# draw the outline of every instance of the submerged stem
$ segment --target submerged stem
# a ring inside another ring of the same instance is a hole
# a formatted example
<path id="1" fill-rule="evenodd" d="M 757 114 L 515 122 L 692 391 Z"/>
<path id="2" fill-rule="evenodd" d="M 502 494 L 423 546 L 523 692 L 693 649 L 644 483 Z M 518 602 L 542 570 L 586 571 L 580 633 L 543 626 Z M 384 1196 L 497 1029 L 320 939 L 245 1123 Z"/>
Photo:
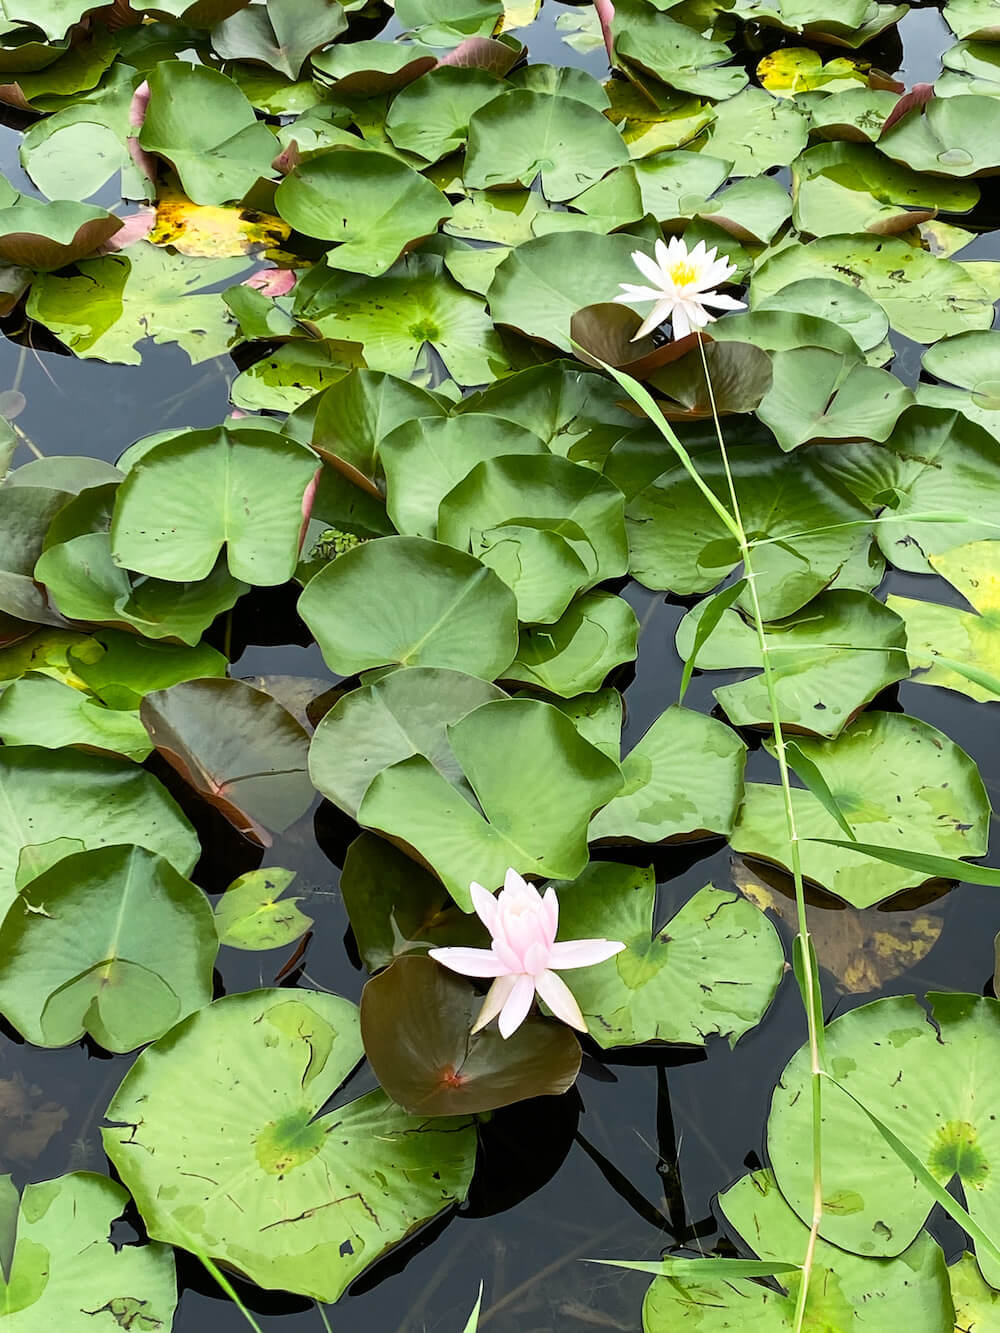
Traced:
<path id="1" fill-rule="evenodd" d="M 796 1305 L 792 1333 L 802 1333 L 817 1239 L 823 1213 L 822 1192 L 822 1067 L 821 1050 L 822 1016 L 817 1007 L 818 981 L 815 970 L 815 958 L 808 929 L 799 838 L 795 816 L 786 750 L 768 644 L 758 595 L 750 545 L 747 539 L 719 416 L 701 332 L 697 338 L 716 432 L 725 471 L 755 629 L 757 634 L 775 741 L 775 752 L 780 776 L 795 893 L 802 991 L 806 1013 L 810 1056 L 812 1103 L 813 1212 Z"/>

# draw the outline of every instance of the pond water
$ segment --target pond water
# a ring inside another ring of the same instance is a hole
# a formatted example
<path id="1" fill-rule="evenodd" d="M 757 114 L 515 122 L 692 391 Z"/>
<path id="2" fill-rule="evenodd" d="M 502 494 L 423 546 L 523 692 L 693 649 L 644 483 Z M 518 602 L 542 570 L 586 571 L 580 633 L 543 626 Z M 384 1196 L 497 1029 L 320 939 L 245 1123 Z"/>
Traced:
<path id="1" fill-rule="evenodd" d="M 433 1222 L 367 1271 L 328 1314 L 333 1328 L 358 1325 L 374 1333 L 425 1333 L 462 1329 L 481 1279 L 486 1284 L 480 1327 L 493 1333 L 636 1328 L 648 1277 L 583 1262 L 591 1258 L 656 1259 L 667 1248 L 710 1252 L 727 1233 L 713 1204 L 717 1193 L 764 1160 L 764 1132 L 774 1082 L 807 1033 L 799 994 L 786 978 L 763 1022 L 731 1048 L 711 1038 L 705 1050 L 660 1046 L 604 1051 L 586 1040 L 580 1080 L 570 1093 L 497 1110 L 484 1128 L 469 1202 Z M 0 389 L 16 387 L 26 400 L 16 425 L 43 454 L 78 454 L 114 461 L 131 442 L 152 431 L 216 425 L 228 414 L 230 384 L 246 362 L 220 356 L 193 368 L 179 347 L 143 344 L 141 367 L 78 360 L 19 311 L 7 318 L 0 347 Z M 936 886 L 859 913 L 818 890 L 810 891 L 811 921 L 821 965 L 826 1020 L 879 996 L 954 989 L 992 995 L 993 939 L 1000 927 L 997 891 L 972 885 Z M 277 984 L 326 989 L 357 1002 L 366 979 L 339 891 L 340 868 L 358 826 L 321 799 L 264 853 L 235 832 L 154 755 L 147 763 L 177 799 L 199 833 L 204 855 L 191 878 L 213 894 L 258 865 L 294 868 L 303 908 L 316 920 L 303 955 L 281 976 L 289 950 L 253 953 L 222 947 L 215 975 L 216 996 Z M 5 1025 L 0 1038 L 0 1163 L 20 1185 L 79 1169 L 109 1170 L 99 1136 L 104 1110 L 135 1055 L 110 1056 L 89 1039 L 63 1050 L 38 1050 Z M 233 676 L 254 681 L 299 676 L 316 696 L 337 682 L 295 610 L 298 585 L 257 590 L 241 600 L 228 627 L 217 621 L 207 639 L 230 650 Z M 676 627 L 697 599 L 652 592 L 633 581 L 619 586 L 641 623 L 638 658 L 611 676 L 625 698 L 624 754 L 677 694 L 683 666 L 673 646 Z M 903 681 L 876 697 L 873 707 L 925 719 L 961 745 L 976 760 L 994 807 L 1000 806 L 1000 762 L 993 709 L 949 691 Z M 702 885 L 747 887 L 745 868 L 734 882 L 734 856 L 722 838 L 683 845 L 597 850 L 597 858 L 656 865 L 656 924 L 666 920 Z M 924 4 L 865 52 L 866 58 L 908 84 L 938 78 L 942 52 L 955 42 L 937 7 Z M 178 1253 L 181 1297 L 175 1333 L 237 1333 L 246 1323 L 197 1261 Z M 544 0 L 539 16 L 522 37 L 533 60 L 608 74 L 603 49 L 582 54 L 565 43 L 557 22 L 575 9 Z M 318 1333 L 323 1324 L 312 1300 L 239 1283 L 239 1293 L 266 1333 Z M 961 220 L 978 235 L 958 257 L 998 261 L 994 185 L 985 181 L 980 211 Z M 772 895 L 788 947 L 794 930 L 793 898 L 788 877 L 759 867 L 758 889 Z M 16 159 L 23 122 L 12 112 L 0 145 L 0 167 L 18 190 L 38 194 Z M 696 672 L 685 703 L 704 713 L 716 708 L 713 690 L 750 672 Z M 878 593 L 946 599 L 947 585 L 892 571 Z M 894 373 L 910 384 L 918 379 L 923 346 L 893 333 Z M 905 966 L 905 947 L 917 917 L 937 940 L 913 966 Z M 749 732 L 748 781 L 773 780 L 773 763 Z M 965 1246 L 957 1227 L 935 1213 L 931 1227 L 952 1260 Z M 902 962 L 886 963 L 883 941 L 896 935 Z M 352 1096 L 375 1084 L 364 1069 L 350 1083 Z M 1000 842 L 994 838 L 988 863 L 998 864 Z M 114 1238 L 128 1240 L 129 1224 L 119 1223 Z M 111 188 L 95 202 L 113 206 Z"/>

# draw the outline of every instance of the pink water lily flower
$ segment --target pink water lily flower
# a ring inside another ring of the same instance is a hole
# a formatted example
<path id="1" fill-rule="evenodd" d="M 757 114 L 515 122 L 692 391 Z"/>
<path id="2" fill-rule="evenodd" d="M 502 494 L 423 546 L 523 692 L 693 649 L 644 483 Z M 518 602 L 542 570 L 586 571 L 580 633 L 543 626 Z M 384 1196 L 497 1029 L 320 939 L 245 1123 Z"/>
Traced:
<path id="1" fill-rule="evenodd" d="M 504 887 L 496 897 L 477 882 L 469 886 L 475 911 L 493 938 L 491 948 L 431 948 L 430 956 L 451 970 L 471 977 L 495 978 L 472 1030 L 477 1032 L 499 1015 L 499 1033 L 508 1039 L 527 1017 L 536 993 L 559 1019 L 584 1033 L 588 1030 L 576 999 L 556 971 L 590 966 L 609 959 L 626 948 L 625 944 L 604 939 L 584 939 L 556 943 L 559 909 L 556 893 L 550 886 L 543 896 L 511 867 L 506 873 Z"/>
<path id="2" fill-rule="evenodd" d="M 660 238 L 655 242 L 655 260 L 640 251 L 633 252 L 631 257 L 637 268 L 654 285 L 650 287 L 621 283 L 622 293 L 614 298 L 615 302 L 631 304 L 652 301 L 655 306 L 633 337 L 634 342 L 650 333 L 669 318 L 674 339 L 680 339 L 714 321 L 718 317 L 705 309 L 733 310 L 746 309 L 745 303 L 711 289 L 730 279 L 737 269 L 726 256 L 717 257 L 717 248 L 708 249 L 701 240 L 689 251 L 683 239 L 674 236 L 667 244 Z"/>

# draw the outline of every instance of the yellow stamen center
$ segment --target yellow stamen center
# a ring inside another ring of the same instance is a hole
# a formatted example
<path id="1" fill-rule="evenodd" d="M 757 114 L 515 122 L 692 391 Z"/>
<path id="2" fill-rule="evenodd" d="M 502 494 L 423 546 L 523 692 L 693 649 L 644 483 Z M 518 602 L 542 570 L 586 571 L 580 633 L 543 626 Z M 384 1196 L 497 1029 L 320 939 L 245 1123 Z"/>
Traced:
<path id="1" fill-rule="evenodd" d="M 698 277 L 698 272 L 695 266 L 686 260 L 679 260 L 669 267 L 668 272 L 673 283 L 679 287 L 690 285 L 696 282 Z"/>

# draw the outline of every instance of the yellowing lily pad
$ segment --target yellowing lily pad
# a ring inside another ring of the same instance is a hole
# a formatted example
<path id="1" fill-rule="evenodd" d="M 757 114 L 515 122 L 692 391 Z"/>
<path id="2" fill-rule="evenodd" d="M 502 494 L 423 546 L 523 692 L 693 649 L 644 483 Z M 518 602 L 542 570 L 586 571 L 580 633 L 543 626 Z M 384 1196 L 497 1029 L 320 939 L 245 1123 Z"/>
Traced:
<path id="1" fill-rule="evenodd" d="M 775 97 L 784 98 L 793 97 L 801 93 L 822 90 L 829 93 L 840 91 L 866 83 L 866 76 L 855 62 L 845 57 L 838 57 L 825 63 L 819 53 L 809 48 L 793 47 L 782 47 L 760 60 L 757 69 L 757 75 L 763 87 Z"/>
<path id="2" fill-rule="evenodd" d="M 182 254 L 210 258 L 235 257 L 282 245 L 292 232 L 290 226 L 279 217 L 238 206 L 196 205 L 182 193 L 168 187 L 160 191 L 156 206 L 156 220 L 147 240 L 158 246 L 172 246 Z"/>

